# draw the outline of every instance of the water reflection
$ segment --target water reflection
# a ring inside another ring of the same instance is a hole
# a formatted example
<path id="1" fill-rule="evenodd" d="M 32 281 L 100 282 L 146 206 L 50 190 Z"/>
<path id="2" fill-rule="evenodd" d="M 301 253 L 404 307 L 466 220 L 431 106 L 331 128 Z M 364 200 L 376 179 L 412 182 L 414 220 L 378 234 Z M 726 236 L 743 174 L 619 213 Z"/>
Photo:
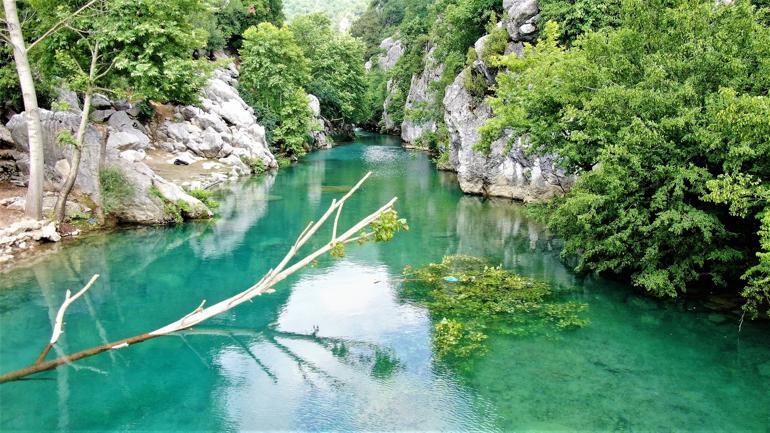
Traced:
<path id="1" fill-rule="evenodd" d="M 192 248 L 198 258 L 209 259 L 228 255 L 243 243 L 248 233 L 260 219 L 264 217 L 267 211 L 270 201 L 278 198 L 270 196 L 270 191 L 275 180 L 275 172 L 270 172 L 258 179 L 228 185 L 225 190 L 218 194 L 220 206 L 217 210 L 217 219 L 207 227 L 205 232 L 191 240 Z"/>
<path id="2" fill-rule="evenodd" d="M 277 291 L 215 318 L 188 333 L 152 341 L 41 375 L 40 380 L 0 385 L 0 430 L 188 431 L 299 430 L 580 430 L 766 430 L 770 395 L 770 338 L 766 326 L 747 323 L 739 336 L 729 317 L 691 311 L 693 305 L 652 302 L 606 280 L 571 275 L 558 258 L 558 243 L 512 202 L 463 196 L 452 173 L 437 173 L 424 154 L 403 152 L 395 141 L 377 136 L 366 142 L 315 153 L 301 164 L 257 180 L 232 186 L 235 192 L 222 197 L 221 217 L 213 222 L 127 230 L 91 237 L 63 246 L 60 252 L 0 276 L 0 372 L 22 367 L 35 358 L 50 335 L 51 321 L 67 288 L 79 288 L 96 271 L 103 276 L 84 298 L 69 309 L 60 349 L 67 352 L 151 330 L 188 313 L 204 299 L 215 302 L 249 286 L 282 258 L 300 230 L 342 194 L 339 187 L 354 185 L 368 169 L 375 172 L 368 184 L 346 206 L 341 224 L 345 227 L 394 196 L 399 196 L 398 209 L 413 229 L 388 243 L 351 248 L 345 260 L 323 259 L 277 286 Z M 397 297 L 403 266 L 418 266 L 457 253 L 487 256 L 522 274 L 574 289 L 571 296 L 590 305 L 591 327 L 540 339 L 494 337 L 489 354 L 470 371 L 453 371 L 434 360 L 430 343 L 432 323 L 425 310 Z M 316 244 L 327 241 L 329 233 L 320 232 Z"/>

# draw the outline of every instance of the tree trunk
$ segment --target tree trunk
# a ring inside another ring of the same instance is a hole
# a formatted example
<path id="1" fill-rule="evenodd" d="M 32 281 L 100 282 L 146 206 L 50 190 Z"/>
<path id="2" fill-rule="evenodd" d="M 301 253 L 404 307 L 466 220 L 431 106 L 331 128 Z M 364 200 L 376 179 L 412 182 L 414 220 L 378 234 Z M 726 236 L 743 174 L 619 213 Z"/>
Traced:
<path id="1" fill-rule="evenodd" d="M 27 52 L 17 11 L 16 0 L 3 0 L 6 20 L 11 44 L 13 48 L 15 61 L 24 103 L 28 135 L 30 160 L 28 189 L 26 199 L 25 216 L 38 220 L 42 219 L 42 205 L 44 174 L 44 160 L 43 133 L 34 81 L 28 59 Z"/>
<path id="2" fill-rule="evenodd" d="M 73 147 L 72 154 L 72 158 L 68 175 L 61 189 L 60 194 L 56 202 L 55 211 L 56 218 L 58 222 L 64 222 L 66 215 L 66 204 L 73 187 L 78 174 L 81 160 L 82 150 L 84 143 L 85 134 L 88 123 L 92 93 L 90 90 L 85 93 L 82 112 L 82 116 L 76 138 L 76 143 Z"/>

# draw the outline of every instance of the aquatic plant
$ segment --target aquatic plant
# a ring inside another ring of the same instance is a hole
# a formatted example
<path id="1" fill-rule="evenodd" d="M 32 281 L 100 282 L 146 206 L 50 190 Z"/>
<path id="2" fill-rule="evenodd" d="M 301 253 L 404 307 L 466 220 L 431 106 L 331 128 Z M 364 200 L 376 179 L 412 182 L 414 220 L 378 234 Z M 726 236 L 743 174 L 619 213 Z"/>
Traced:
<path id="1" fill-rule="evenodd" d="M 587 325 L 589 321 L 580 314 L 588 307 L 583 303 L 561 300 L 560 292 L 547 283 L 521 276 L 500 266 L 494 266 L 485 259 L 471 256 L 455 255 L 446 257 L 439 263 L 434 263 L 418 268 L 407 267 L 404 271 L 406 282 L 402 288 L 401 295 L 404 299 L 425 305 L 434 321 L 433 343 L 437 357 L 448 361 L 468 359 L 487 352 L 486 341 L 490 335 L 532 335 L 577 328 Z"/>

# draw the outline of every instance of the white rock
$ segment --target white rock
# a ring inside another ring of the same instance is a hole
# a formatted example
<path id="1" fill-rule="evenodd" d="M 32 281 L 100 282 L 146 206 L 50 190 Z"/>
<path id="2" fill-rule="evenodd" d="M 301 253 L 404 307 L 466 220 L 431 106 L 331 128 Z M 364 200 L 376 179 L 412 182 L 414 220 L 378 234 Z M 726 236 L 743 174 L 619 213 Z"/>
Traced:
<path id="1" fill-rule="evenodd" d="M 314 95 L 310 94 L 308 94 L 308 105 L 312 112 L 314 117 L 319 117 L 321 114 L 320 100 Z"/>
<path id="2" fill-rule="evenodd" d="M 57 173 L 63 177 L 67 177 L 68 176 L 71 169 L 71 167 L 69 161 L 65 158 L 64 158 L 57 161 L 54 167 Z"/>
<path id="3" fill-rule="evenodd" d="M 149 147 L 150 143 L 149 139 L 145 134 L 138 130 L 133 128 L 129 128 L 118 131 L 112 130 L 107 141 L 107 147 L 109 148 L 122 150 L 126 149 L 143 150 Z"/>
<path id="4" fill-rule="evenodd" d="M 144 160 L 146 158 L 146 154 L 144 150 L 136 150 L 130 149 L 120 153 L 120 157 L 128 161 L 132 162 L 136 162 Z"/>
<path id="5" fill-rule="evenodd" d="M 209 170 L 221 168 L 222 164 L 216 162 L 208 161 L 202 164 L 202 168 L 205 170 Z"/>

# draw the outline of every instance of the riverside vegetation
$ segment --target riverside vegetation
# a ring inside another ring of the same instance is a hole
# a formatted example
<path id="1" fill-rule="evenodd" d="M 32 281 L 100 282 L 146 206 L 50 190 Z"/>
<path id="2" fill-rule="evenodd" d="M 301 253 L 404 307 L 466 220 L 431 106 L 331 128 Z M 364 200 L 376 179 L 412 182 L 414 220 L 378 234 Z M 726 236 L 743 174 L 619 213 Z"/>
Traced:
<path id="1" fill-rule="evenodd" d="M 761 315 L 770 305 L 770 137 L 770 7 L 766 1 L 639 0 L 441 1 L 414 0 L 375 0 L 351 29 L 367 43 L 367 55 L 384 56 L 379 43 L 388 36 L 402 47 L 389 70 L 374 66 L 369 74 L 369 125 L 397 133 L 398 125 L 426 125 L 415 145 L 433 151 L 440 167 L 455 166 L 462 183 L 469 170 L 485 182 L 498 182 L 493 161 L 508 159 L 514 164 L 537 165 L 536 157 L 548 157 L 554 168 L 577 180 L 573 188 L 547 204 L 532 207 L 565 242 L 564 258 L 576 258 L 576 270 L 618 276 L 656 297 L 714 294 L 739 297 L 749 318 Z M 468 130 L 457 140 L 448 122 L 457 120 L 446 91 L 458 88 L 472 97 L 459 119 L 479 119 L 480 138 L 465 142 L 475 132 Z M 538 14 L 537 21 L 515 22 L 511 33 L 511 20 Z M 494 189 L 470 188 L 474 193 L 487 194 Z M 427 88 L 419 79 L 432 73 Z"/>
<path id="2" fill-rule="evenodd" d="M 29 58 L 35 93 L 55 124 L 66 112 L 80 120 L 78 131 L 57 131 L 56 142 L 66 170 L 49 161 L 45 172 L 65 171 L 55 218 L 64 223 L 69 190 L 77 187 L 81 154 L 131 133 L 145 141 L 117 144 L 114 154 L 91 154 L 92 159 L 128 160 L 131 171 L 118 164 L 95 164 L 96 190 L 87 197 L 97 220 L 123 213 L 138 200 L 151 201 L 162 211 L 144 221 L 167 224 L 208 217 L 220 206 L 207 186 L 189 183 L 184 191 L 143 165 L 147 151 L 170 151 L 165 168 L 193 166 L 202 159 L 229 164 L 237 175 L 252 174 L 272 178 L 271 170 L 285 167 L 323 144 L 326 135 L 353 137 L 356 126 L 385 133 L 420 132 L 407 143 L 430 152 L 438 168 L 456 171 L 462 191 L 530 200 L 529 211 L 564 241 L 561 255 L 580 274 L 596 273 L 625 281 L 655 297 L 676 298 L 691 294 L 738 299 L 746 318 L 765 316 L 770 303 L 770 6 L 766 1 L 660 0 L 373 0 L 345 33 L 328 13 L 296 14 L 303 6 L 295 1 L 287 15 L 281 0 L 175 0 L 5 1 L 18 7 Z M 577 330 L 589 324 L 586 302 L 569 301 L 570 290 L 518 274 L 480 257 L 449 255 L 440 262 L 406 269 L 400 299 L 428 309 L 435 358 L 469 368 L 499 338 L 553 335 L 556 331 Z M 0 93 L 4 120 L 30 107 L 28 98 L 20 99 L 19 69 L 9 44 L 0 51 Z M 386 241 L 409 226 L 388 207 L 366 224 L 374 230 L 358 237 Z M 33 158 L 33 133 L 27 128 L 29 180 L 44 174 Z M 337 220 L 331 241 L 323 251 L 340 260 L 347 257 L 343 242 L 335 242 Z M 347 190 L 342 184 L 321 186 L 310 195 Z M 149 142 L 164 144 L 170 150 L 150 147 Z"/>

